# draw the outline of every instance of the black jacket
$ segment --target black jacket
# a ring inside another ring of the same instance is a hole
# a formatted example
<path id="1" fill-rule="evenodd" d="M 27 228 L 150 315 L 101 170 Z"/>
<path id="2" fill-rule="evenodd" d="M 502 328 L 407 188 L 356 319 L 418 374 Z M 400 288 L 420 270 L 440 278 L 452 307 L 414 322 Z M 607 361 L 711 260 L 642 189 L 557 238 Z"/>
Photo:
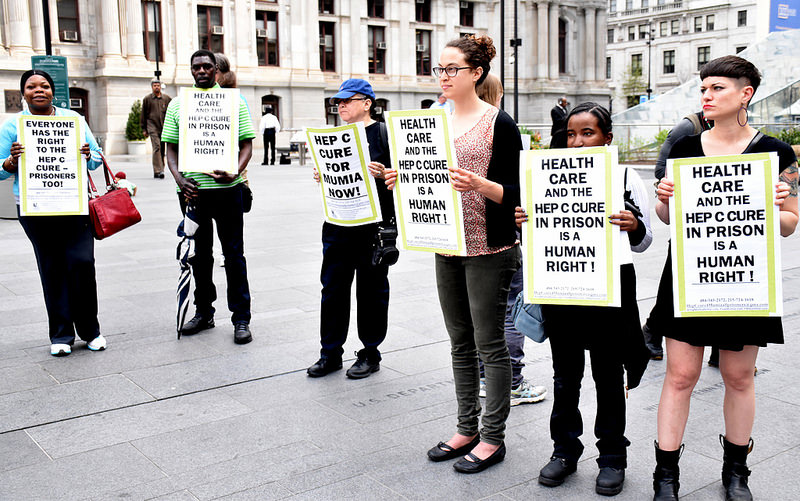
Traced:
<path id="1" fill-rule="evenodd" d="M 492 154 L 487 171 L 487 179 L 502 185 L 504 193 L 502 203 L 498 204 L 486 198 L 486 221 L 487 243 L 490 247 L 499 247 L 513 244 L 516 240 L 516 227 L 514 215 L 514 208 L 520 204 L 519 162 L 522 145 L 519 131 L 515 122 L 506 112 L 500 110 L 495 122 L 492 150 Z"/>

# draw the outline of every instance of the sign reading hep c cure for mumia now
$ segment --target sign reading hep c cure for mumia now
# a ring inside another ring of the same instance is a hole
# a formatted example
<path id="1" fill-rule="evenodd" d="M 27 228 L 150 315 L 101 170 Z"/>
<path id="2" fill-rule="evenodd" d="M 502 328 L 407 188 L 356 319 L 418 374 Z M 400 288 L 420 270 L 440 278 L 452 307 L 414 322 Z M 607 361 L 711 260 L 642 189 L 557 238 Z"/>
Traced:
<path id="1" fill-rule="evenodd" d="M 447 113 L 442 109 L 391 111 L 386 113 L 393 167 L 398 172 L 394 193 L 400 240 L 404 249 L 433 252 L 451 255 L 466 255 L 463 217 L 460 193 L 454 190 L 450 182 L 449 168 L 457 166 L 453 132 Z"/>
<path id="2" fill-rule="evenodd" d="M 364 124 L 359 122 L 339 127 L 320 129 L 310 128 L 306 129 L 309 144 L 319 176 L 325 216 L 328 222 L 342 226 L 355 226 L 378 222 L 382 219 L 381 210 L 374 178 L 368 172 L 369 153 Z"/>
<path id="3" fill-rule="evenodd" d="M 180 98 L 179 143 L 179 171 L 184 172 L 202 172 L 209 173 L 215 170 L 223 170 L 234 174 L 238 172 L 238 152 L 240 94 L 239 89 L 227 89 L 218 88 L 212 89 L 182 88 Z"/>
<path id="4" fill-rule="evenodd" d="M 675 182 L 675 192 L 669 206 L 670 211 L 674 309 L 676 317 L 709 316 L 782 316 L 781 252 L 778 238 L 780 234 L 779 208 L 774 205 L 774 186 L 777 181 L 777 153 L 758 153 L 741 155 L 675 159 L 668 161 L 667 176 Z"/>
<path id="5" fill-rule="evenodd" d="M 20 143 L 26 148 L 20 159 L 19 175 L 20 195 L 20 214 L 24 216 L 49 215 L 88 215 L 88 194 L 85 161 L 80 151 L 83 137 L 82 122 L 80 117 L 57 117 L 53 116 L 35 117 L 22 115 L 19 119 L 18 127 Z"/>
<path id="6" fill-rule="evenodd" d="M 520 160 L 521 200 L 529 220 L 524 224 L 522 241 L 524 260 L 523 286 L 525 302 L 543 304 L 566 304 L 590 306 L 620 306 L 619 227 L 609 223 L 609 216 L 623 209 L 623 176 L 617 165 L 617 147 L 612 146 L 586 148 L 522 151 Z"/>

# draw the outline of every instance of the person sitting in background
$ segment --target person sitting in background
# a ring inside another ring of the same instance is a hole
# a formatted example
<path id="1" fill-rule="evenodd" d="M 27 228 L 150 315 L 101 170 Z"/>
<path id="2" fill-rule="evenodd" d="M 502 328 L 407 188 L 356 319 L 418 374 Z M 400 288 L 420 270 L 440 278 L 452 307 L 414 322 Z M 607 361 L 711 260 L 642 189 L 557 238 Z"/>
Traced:
<path id="1" fill-rule="evenodd" d="M 126 172 L 120 171 L 115 174 L 115 183 L 121 188 L 127 189 L 131 197 L 135 196 L 137 191 L 137 185 L 127 179 Z"/>

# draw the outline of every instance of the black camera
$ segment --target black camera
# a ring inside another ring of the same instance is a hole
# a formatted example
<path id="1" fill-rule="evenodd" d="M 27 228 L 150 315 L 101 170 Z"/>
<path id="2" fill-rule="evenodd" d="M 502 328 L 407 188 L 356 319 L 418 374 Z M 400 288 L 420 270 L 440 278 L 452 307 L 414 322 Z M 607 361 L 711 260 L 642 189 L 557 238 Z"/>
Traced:
<path id="1" fill-rule="evenodd" d="M 379 226 L 373 250 L 372 261 L 372 265 L 376 266 L 381 265 L 390 266 L 396 263 L 399 257 L 399 251 L 396 246 L 396 241 L 398 234 L 396 226 Z"/>

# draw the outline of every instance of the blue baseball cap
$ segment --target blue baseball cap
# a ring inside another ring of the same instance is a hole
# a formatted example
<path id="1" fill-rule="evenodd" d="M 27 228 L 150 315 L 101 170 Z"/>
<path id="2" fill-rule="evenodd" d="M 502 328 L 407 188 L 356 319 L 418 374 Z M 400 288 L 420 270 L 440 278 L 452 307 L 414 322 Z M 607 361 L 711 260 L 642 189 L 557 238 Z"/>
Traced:
<path id="1" fill-rule="evenodd" d="M 330 98 L 332 104 L 334 99 L 347 99 L 352 97 L 356 94 L 361 94 L 370 98 L 374 101 L 375 99 L 375 94 L 369 82 L 362 79 L 348 79 L 342 83 L 337 94 L 336 94 Z"/>

